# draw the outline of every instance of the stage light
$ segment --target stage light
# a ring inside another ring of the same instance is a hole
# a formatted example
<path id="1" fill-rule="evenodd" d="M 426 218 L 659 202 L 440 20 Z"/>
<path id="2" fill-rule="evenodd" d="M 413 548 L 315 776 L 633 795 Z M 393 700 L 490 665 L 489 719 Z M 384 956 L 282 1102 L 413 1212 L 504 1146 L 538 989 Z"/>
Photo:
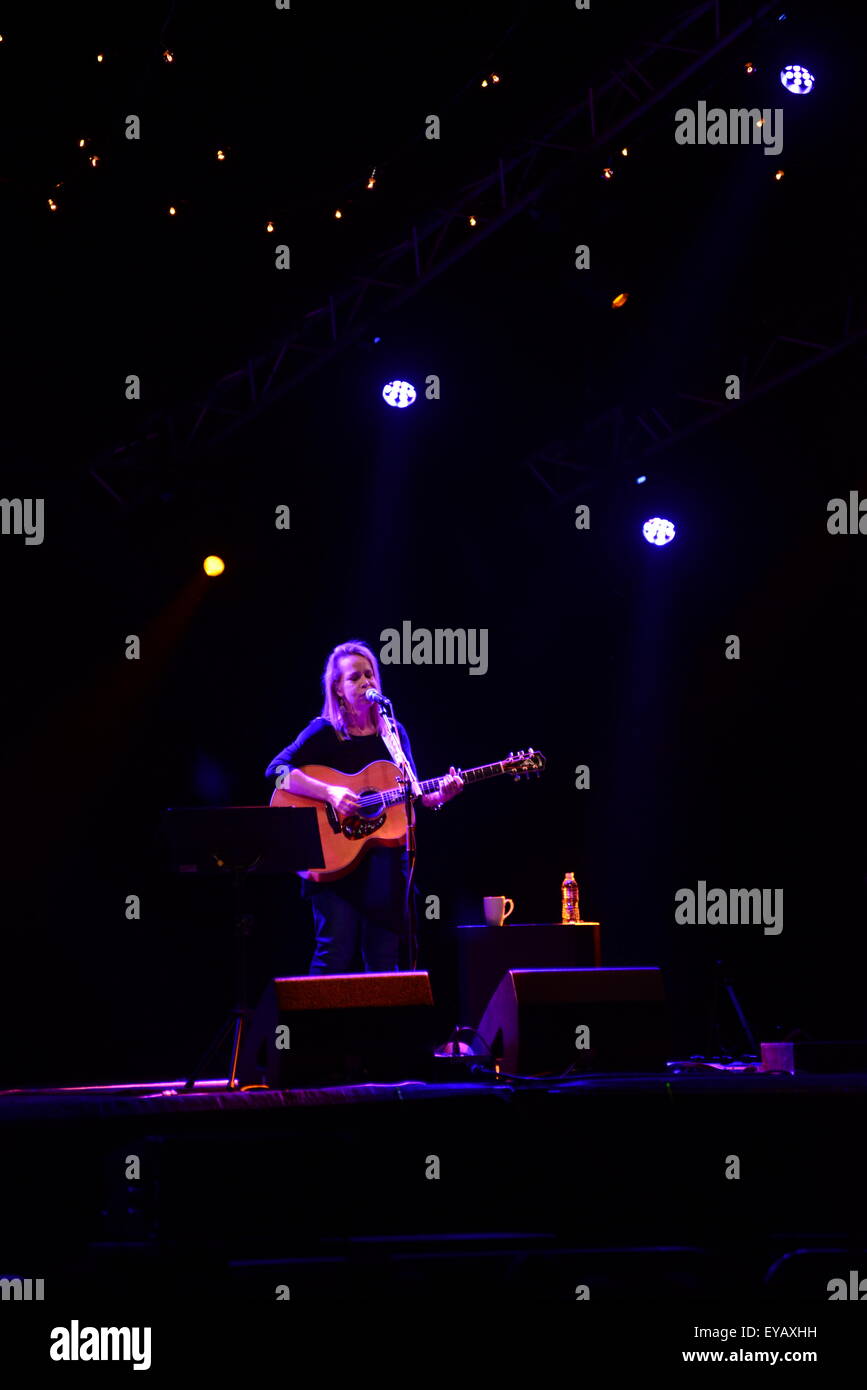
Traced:
<path id="1" fill-rule="evenodd" d="M 411 383 L 400 380 L 394 380 L 389 382 L 383 387 L 382 396 L 389 406 L 397 408 L 405 408 L 413 404 L 416 399 L 416 391 Z"/>
<path id="2" fill-rule="evenodd" d="M 611 302 L 611 308 L 617 308 L 622 307 L 627 301 L 629 297 L 628 292 L 620 292 Z"/>
<path id="3" fill-rule="evenodd" d="M 225 568 L 225 564 L 221 558 L 215 555 L 210 555 L 203 561 L 203 568 L 206 574 L 211 577 L 217 576 L 223 573 Z"/>
<path id="4" fill-rule="evenodd" d="M 647 480 L 647 475 L 641 475 L 637 476 L 635 480 L 636 484 L 644 484 Z"/>
<path id="5" fill-rule="evenodd" d="M 666 519 L 655 517 L 645 521 L 642 530 L 645 540 L 654 545 L 661 546 L 668 544 L 675 537 L 675 528 L 673 523 Z"/>
<path id="6" fill-rule="evenodd" d="M 808 94 L 814 86 L 814 77 L 807 69 L 797 64 L 786 66 L 780 73 L 780 80 L 785 89 L 794 94 Z"/>

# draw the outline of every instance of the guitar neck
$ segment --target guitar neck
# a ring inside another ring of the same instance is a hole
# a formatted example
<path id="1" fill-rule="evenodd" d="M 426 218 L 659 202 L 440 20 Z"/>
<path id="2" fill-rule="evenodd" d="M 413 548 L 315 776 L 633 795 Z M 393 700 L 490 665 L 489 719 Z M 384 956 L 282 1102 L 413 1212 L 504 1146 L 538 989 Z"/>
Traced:
<path id="1" fill-rule="evenodd" d="M 498 762 L 470 769 L 461 769 L 459 774 L 465 784 L 474 783 L 504 774 L 508 770 L 504 762 Z M 446 776 L 445 775 L 419 783 L 420 794 L 425 795 L 438 792 Z M 404 793 L 402 789 L 398 788 L 380 793 L 384 804 L 393 805 L 404 800 Z"/>

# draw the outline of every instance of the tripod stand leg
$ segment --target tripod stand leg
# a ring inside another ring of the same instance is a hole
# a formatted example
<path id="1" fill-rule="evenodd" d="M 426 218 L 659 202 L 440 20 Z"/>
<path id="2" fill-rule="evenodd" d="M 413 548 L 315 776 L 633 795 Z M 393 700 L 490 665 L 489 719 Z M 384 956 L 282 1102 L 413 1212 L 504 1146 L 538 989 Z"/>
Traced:
<path id="1" fill-rule="evenodd" d="M 753 1053 L 757 1052 L 756 1043 L 731 981 L 726 980 L 724 984 L 734 1010 L 738 1018 L 743 1033 L 746 1038 L 749 1049 Z"/>
<path id="2" fill-rule="evenodd" d="M 233 1020 L 229 1018 L 224 1021 L 218 1033 L 201 1056 L 196 1064 L 193 1074 L 186 1080 L 184 1090 L 192 1090 L 210 1060 L 219 1050 L 229 1033 Z"/>
<path id="3" fill-rule="evenodd" d="M 219 1033 L 197 1064 L 196 1071 L 185 1083 L 184 1090 L 192 1090 L 201 1071 L 206 1063 L 222 1044 L 230 1029 L 234 1027 L 230 1073 L 226 1089 L 236 1089 L 238 1064 L 245 1023 L 250 1012 L 247 1006 L 247 939 L 253 931 L 254 917 L 240 912 L 241 871 L 235 871 L 233 878 L 235 902 L 235 931 L 237 939 L 236 960 L 236 998 L 238 1005 L 224 1023 Z"/>
<path id="4" fill-rule="evenodd" d="M 237 1073 L 239 1059 L 245 1028 L 248 1018 L 248 1010 L 242 1009 L 235 1012 L 234 1036 L 229 1079 L 227 1083 L 227 1089 L 233 1090 L 238 1088 Z"/>
<path id="5" fill-rule="evenodd" d="M 722 991 L 727 995 L 749 1052 L 756 1053 L 757 1048 L 753 1034 L 735 991 L 733 978 L 722 960 L 716 960 L 715 965 L 713 992 L 710 1020 L 711 1044 L 713 1055 L 720 1054 L 729 1050 L 733 1056 L 734 1049 L 724 1049 L 722 1041 L 722 1024 L 720 1007 Z"/>

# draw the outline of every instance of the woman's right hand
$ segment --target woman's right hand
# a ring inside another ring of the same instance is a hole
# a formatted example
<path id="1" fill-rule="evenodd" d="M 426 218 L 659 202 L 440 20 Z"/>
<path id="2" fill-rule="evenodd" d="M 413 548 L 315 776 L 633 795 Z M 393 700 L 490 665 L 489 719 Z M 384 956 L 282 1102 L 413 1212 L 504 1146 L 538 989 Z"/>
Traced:
<path id="1" fill-rule="evenodd" d="M 357 794 L 347 787 L 336 786 L 331 788 L 329 800 L 335 811 L 341 816 L 346 817 L 357 811 L 359 806 L 359 798 Z"/>

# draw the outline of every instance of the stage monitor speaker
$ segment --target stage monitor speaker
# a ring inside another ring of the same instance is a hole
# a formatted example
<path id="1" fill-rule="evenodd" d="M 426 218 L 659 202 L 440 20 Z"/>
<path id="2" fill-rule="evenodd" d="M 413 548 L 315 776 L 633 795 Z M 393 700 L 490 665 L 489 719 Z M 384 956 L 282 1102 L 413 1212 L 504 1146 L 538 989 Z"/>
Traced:
<path id="1" fill-rule="evenodd" d="M 513 969 L 504 975 L 481 1020 L 476 1047 L 487 1044 L 505 1072 L 519 1075 L 560 1074 L 572 1068 L 578 1072 L 664 1072 L 669 1049 L 668 1016 L 661 971 L 654 967 L 631 968 Z"/>
<path id="2" fill-rule="evenodd" d="M 381 973 L 287 977 L 273 979 L 266 987 L 248 1030 L 239 1061 L 239 1078 L 241 1086 L 264 1083 L 278 1089 L 429 1078 L 436 1041 L 436 1026 L 428 972 L 389 972 Z"/>

